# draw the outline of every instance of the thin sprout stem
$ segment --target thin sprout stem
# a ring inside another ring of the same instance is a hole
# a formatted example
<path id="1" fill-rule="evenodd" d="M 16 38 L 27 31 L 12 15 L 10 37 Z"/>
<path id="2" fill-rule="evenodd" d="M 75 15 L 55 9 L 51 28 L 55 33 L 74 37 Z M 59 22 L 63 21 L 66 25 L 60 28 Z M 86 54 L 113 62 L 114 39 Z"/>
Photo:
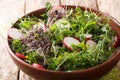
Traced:
<path id="1" fill-rule="evenodd" d="M 57 67 L 55 70 L 58 70 L 63 63 L 68 59 L 66 57 Z"/>

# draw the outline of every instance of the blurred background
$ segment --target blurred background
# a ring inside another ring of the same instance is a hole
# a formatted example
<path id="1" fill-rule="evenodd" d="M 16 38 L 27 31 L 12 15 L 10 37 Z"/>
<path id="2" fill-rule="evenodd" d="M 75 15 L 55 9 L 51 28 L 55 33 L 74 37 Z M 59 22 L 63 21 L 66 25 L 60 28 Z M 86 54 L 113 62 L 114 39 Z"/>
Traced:
<path id="1" fill-rule="evenodd" d="M 7 31 L 16 20 L 26 14 L 35 10 L 45 7 L 45 3 L 49 1 L 50 2 L 54 5 L 58 5 L 60 0 L 0 0 L 0 80 L 35 80 L 31 78 L 18 69 L 12 61 L 7 52 L 5 43 L 6 41 L 6 39 Z M 110 15 L 116 19 L 120 22 L 120 4 L 119 0 L 61 0 L 61 4 L 64 5 L 76 5 L 89 7 L 94 9 L 99 10 L 106 13 Z M 120 80 L 120 72 L 118 68 L 119 68 L 119 64 L 118 63 L 117 68 L 113 69 L 109 74 L 105 76 L 102 80 Z"/>

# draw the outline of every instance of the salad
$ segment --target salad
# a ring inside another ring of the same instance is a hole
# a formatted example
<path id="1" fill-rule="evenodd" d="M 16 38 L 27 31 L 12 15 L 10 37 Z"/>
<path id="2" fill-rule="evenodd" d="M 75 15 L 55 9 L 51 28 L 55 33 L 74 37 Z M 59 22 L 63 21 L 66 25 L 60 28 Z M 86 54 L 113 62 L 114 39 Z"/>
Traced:
<path id="1" fill-rule="evenodd" d="M 22 18 L 19 19 L 17 23 L 15 23 L 13 27 L 9 29 L 8 34 L 10 47 L 17 57 L 21 59 L 25 62 L 37 68 L 49 70 L 64 71 L 71 71 L 85 69 L 101 64 L 110 58 L 112 54 L 116 49 L 118 45 L 119 40 L 117 36 L 111 28 L 109 24 L 110 19 L 102 15 L 99 16 L 99 15 L 95 13 L 90 10 L 89 11 L 87 10 L 83 11 L 80 7 L 72 8 L 68 8 L 63 6 L 57 5 L 58 6 L 53 6 L 49 3 L 47 3 L 46 6 L 46 12 L 42 14 L 41 13 L 39 17 L 33 16 L 29 16 Z"/>

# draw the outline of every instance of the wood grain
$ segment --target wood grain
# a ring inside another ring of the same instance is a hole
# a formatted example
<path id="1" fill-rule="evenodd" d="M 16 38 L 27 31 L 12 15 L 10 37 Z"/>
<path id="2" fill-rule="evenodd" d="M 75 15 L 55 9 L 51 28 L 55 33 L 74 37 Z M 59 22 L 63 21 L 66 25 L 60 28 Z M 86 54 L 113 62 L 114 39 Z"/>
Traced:
<path id="1" fill-rule="evenodd" d="M 120 21 L 120 0 L 97 0 L 98 6 L 99 6 L 99 10 L 104 12 L 110 15 L 115 18 L 119 21 Z"/>
<path id="2" fill-rule="evenodd" d="M 70 5 L 75 5 L 78 6 L 76 5 L 88 7 L 95 9 L 97 9 L 96 0 L 61 0 L 62 5 L 63 4 Z"/>
<path id="3" fill-rule="evenodd" d="M 20 69 L 19 80 L 36 80 L 32 78 L 26 74 L 22 71 Z"/>
<path id="4" fill-rule="evenodd" d="M 11 28 L 9 27 L 20 17 L 24 15 L 24 1 L 26 0 L 0 0 L 0 31 L 5 38 L 7 32 L 5 32 L 9 29 L 7 28 Z"/>
<path id="5" fill-rule="evenodd" d="M 53 4 L 54 5 L 58 5 L 59 4 L 59 0 L 26 0 L 26 13 L 28 13 L 41 8 L 45 7 L 46 2 L 49 2 Z"/>
<path id="6" fill-rule="evenodd" d="M 3 36 L 0 35 L 0 46 L 3 46 L 1 47 L 0 48 L 0 80 L 14 80 L 12 79 L 17 80 L 18 80 L 18 68 L 17 67 L 13 62 L 10 57 L 6 49 L 6 44 L 4 43 L 4 39 L 5 40 Z"/>
<path id="7" fill-rule="evenodd" d="M 18 80 L 18 73 L 19 71 L 18 67 L 14 64 L 9 55 L 7 51 L 5 42 L 6 40 L 6 36 L 8 28 L 10 28 L 11 24 L 12 25 L 11 23 L 15 22 L 17 19 L 23 15 L 24 15 L 23 10 L 24 10 L 24 6 L 23 3 L 24 5 L 24 0 L 0 0 L 0 80 Z"/>

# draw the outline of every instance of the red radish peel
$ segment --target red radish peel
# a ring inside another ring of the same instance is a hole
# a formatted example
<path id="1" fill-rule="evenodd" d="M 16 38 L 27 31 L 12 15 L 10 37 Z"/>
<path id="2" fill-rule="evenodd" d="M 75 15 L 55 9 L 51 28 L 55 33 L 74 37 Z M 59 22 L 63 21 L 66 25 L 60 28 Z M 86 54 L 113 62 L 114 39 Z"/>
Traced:
<path id="1" fill-rule="evenodd" d="M 63 43 L 64 46 L 70 50 L 74 50 L 73 49 L 71 45 L 74 44 L 76 45 L 80 43 L 79 40 L 75 39 L 77 38 L 69 37 L 65 37 Z"/>
<path id="2" fill-rule="evenodd" d="M 33 63 L 32 66 L 33 66 L 40 69 L 46 69 L 44 67 L 39 64 L 35 63 Z"/>
<path id="3" fill-rule="evenodd" d="M 118 36 L 115 36 L 115 42 L 113 43 L 113 47 L 116 48 L 120 45 L 119 41 L 120 41 Z"/>
<path id="4" fill-rule="evenodd" d="M 20 53 L 16 53 L 15 55 L 21 59 L 23 60 L 27 60 L 26 59 L 25 55 Z"/>

